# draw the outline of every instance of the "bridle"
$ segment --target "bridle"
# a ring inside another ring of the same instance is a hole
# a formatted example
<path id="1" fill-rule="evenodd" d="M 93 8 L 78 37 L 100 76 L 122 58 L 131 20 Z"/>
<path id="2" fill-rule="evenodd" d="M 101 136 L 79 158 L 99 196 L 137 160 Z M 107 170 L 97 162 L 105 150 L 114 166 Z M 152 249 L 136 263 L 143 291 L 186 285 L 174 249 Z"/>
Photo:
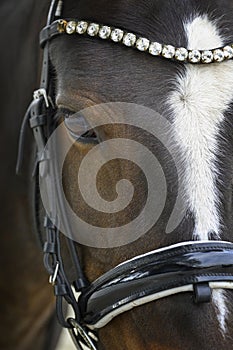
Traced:
<path id="1" fill-rule="evenodd" d="M 68 237 L 72 237 L 72 231 L 62 201 L 59 196 L 61 190 L 56 182 L 56 151 L 48 151 L 45 147 L 48 139 L 56 127 L 54 119 L 55 111 L 55 105 L 53 101 L 54 89 L 50 73 L 49 48 L 50 40 L 55 36 L 62 34 L 68 34 L 66 28 L 68 21 L 61 19 L 63 1 L 52 0 L 50 7 L 47 24 L 41 35 L 41 44 L 44 50 L 42 67 L 40 88 L 34 92 L 34 98 L 27 111 L 22 125 L 17 168 L 19 169 L 22 160 L 25 126 L 29 123 L 32 128 L 37 149 L 35 172 L 36 178 L 41 177 L 45 179 L 50 207 L 50 211 L 45 214 L 44 227 L 46 239 L 40 238 L 43 243 L 44 264 L 50 276 L 50 281 L 53 286 L 56 299 L 56 307 L 58 320 L 63 327 L 68 328 L 78 350 L 84 349 L 84 345 L 91 350 L 98 349 L 98 341 L 97 330 L 105 326 L 116 316 L 137 306 L 172 295 L 186 292 L 193 293 L 195 303 L 209 302 L 211 298 L 211 291 L 218 288 L 233 289 L 233 244 L 229 242 L 213 241 L 185 242 L 153 251 L 136 257 L 121 264 L 109 271 L 92 283 L 88 282 L 83 272 L 78 252 L 72 239 L 67 238 L 70 255 L 76 274 L 76 280 L 71 284 L 68 279 L 65 271 L 61 251 L 61 244 L 59 226 L 59 218 L 56 214 L 58 205 L 63 216 Z M 69 303 L 74 312 L 74 317 L 66 319 L 63 310 L 63 302 Z M 54 204 L 52 191 L 57 191 L 58 195 L 58 202 Z M 76 292 L 80 294 L 77 301 Z"/>

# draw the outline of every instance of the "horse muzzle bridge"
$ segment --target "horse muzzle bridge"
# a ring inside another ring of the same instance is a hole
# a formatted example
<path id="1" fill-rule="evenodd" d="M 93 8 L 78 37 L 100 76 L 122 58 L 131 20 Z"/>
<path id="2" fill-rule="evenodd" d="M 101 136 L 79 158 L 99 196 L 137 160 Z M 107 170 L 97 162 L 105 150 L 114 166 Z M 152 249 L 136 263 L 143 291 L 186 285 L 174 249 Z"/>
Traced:
<path id="1" fill-rule="evenodd" d="M 46 214 L 44 224 L 46 240 L 42 239 L 44 246 L 44 264 L 50 276 L 50 281 L 53 286 L 57 302 L 57 311 L 58 319 L 62 326 L 69 329 L 77 349 L 83 349 L 85 345 L 88 349 L 93 350 L 98 349 L 98 339 L 96 335 L 97 330 L 105 326 L 116 316 L 137 306 L 179 293 L 193 293 L 195 303 L 209 302 L 211 298 L 211 290 L 216 289 L 233 289 L 233 244 L 229 242 L 209 241 L 185 242 L 153 251 L 136 257 L 121 264 L 109 271 L 92 283 L 88 282 L 84 276 L 77 251 L 73 241 L 68 238 L 68 246 L 77 277 L 74 283 L 70 283 L 66 275 L 61 254 L 59 223 L 56 213 L 57 206 L 61 207 L 69 238 L 72 237 L 72 230 L 69 225 L 62 202 L 54 203 L 51 191 L 62 191 L 55 182 L 57 172 L 56 167 L 56 159 L 51 159 L 56 155 L 56 151 L 45 152 L 45 146 L 48 139 L 56 127 L 54 119 L 55 111 L 54 103 L 50 97 L 54 95 L 50 74 L 49 59 L 49 41 L 52 36 L 43 41 L 44 54 L 43 59 L 41 83 L 40 89 L 34 93 L 34 99 L 27 111 L 22 127 L 20 142 L 18 164 L 17 169 L 22 161 L 24 130 L 29 120 L 33 132 L 37 148 L 37 155 L 35 173 L 37 177 L 46 177 L 46 184 L 51 212 Z M 62 1 L 53 0 L 50 9 L 46 28 L 55 20 L 60 19 L 62 8 Z M 70 305 L 74 311 L 74 318 L 66 319 L 63 313 L 62 305 L 64 301 Z M 80 294 L 77 299 L 74 290 Z"/>

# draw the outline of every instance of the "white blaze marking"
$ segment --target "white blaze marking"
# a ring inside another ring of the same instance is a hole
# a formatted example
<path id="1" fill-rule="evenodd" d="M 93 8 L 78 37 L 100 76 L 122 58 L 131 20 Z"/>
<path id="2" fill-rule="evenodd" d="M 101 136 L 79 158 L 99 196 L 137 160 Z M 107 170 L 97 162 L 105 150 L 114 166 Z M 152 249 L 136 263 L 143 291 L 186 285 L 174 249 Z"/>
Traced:
<path id="1" fill-rule="evenodd" d="M 223 335 L 224 337 L 227 331 L 226 320 L 227 317 L 229 312 L 226 304 L 227 302 L 226 296 L 225 294 L 225 290 L 217 290 L 217 289 L 212 291 L 212 298 L 216 308 L 218 321 L 219 321 L 220 327 Z"/>
<path id="2" fill-rule="evenodd" d="M 217 138 L 221 131 L 222 123 L 224 119 L 224 113 L 233 99 L 233 62 L 229 61 L 218 64 L 200 65 L 186 65 L 186 69 L 184 75 L 177 76 L 176 81 L 176 88 L 169 98 L 169 105 L 173 112 L 174 118 L 174 136 L 176 141 L 180 148 L 182 155 L 182 163 L 181 167 L 183 184 L 184 196 L 189 208 L 194 215 L 195 221 L 195 226 L 193 234 L 195 239 L 207 240 L 213 231 L 220 239 L 221 229 L 221 220 L 218 208 L 221 199 L 216 187 L 216 180 L 219 170 L 216 165 L 216 155 L 221 152 L 218 147 Z M 188 49 L 209 49 L 224 46 L 223 41 L 218 32 L 217 25 L 215 22 L 209 20 L 207 16 L 198 16 L 193 20 L 184 24 L 188 40 Z M 226 310 L 223 293 L 215 291 L 213 299 L 215 303 L 222 332 L 226 332 L 226 326 L 225 322 Z"/>

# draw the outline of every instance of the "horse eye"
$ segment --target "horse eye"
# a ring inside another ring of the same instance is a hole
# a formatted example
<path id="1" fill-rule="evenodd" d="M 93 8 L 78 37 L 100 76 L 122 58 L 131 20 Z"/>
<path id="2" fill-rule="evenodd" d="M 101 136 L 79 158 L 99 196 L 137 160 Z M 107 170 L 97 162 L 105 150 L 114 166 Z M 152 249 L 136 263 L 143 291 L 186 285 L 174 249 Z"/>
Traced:
<path id="1" fill-rule="evenodd" d="M 84 116 L 79 113 L 71 112 L 73 111 L 63 110 L 62 112 L 65 125 L 69 133 L 72 137 L 78 141 L 83 142 L 87 142 L 91 141 L 92 142 L 96 142 L 97 141 L 97 137 L 96 132 L 92 129 L 90 125 Z"/>

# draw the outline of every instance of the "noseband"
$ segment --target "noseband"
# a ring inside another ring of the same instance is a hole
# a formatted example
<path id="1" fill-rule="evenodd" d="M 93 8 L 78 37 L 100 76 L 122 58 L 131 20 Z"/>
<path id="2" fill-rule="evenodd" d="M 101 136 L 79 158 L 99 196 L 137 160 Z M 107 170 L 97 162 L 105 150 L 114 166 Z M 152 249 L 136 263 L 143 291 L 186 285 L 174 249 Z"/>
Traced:
<path id="1" fill-rule="evenodd" d="M 85 345 L 88 349 L 93 350 L 98 348 L 97 330 L 105 326 L 116 316 L 137 306 L 179 293 L 192 293 L 194 302 L 198 303 L 209 302 L 211 298 L 211 290 L 216 289 L 233 289 L 233 244 L 229 242 L 209 241 L 185 242 L 150 252 L 127 261 L 109 271 L 92 283 L 88 282 L 83 273 L 78 252 L 72 239 L 67 239 L 70 254 L 76 274 L 76 280 L 71 284 L 67 278 L 61 252 L 59 225 L 59 219 L 56 214 L 58 205 L 63 216 L 63 220 L 68 237 L 72 237 L 72 230 L 66 217 L 65 209 L 59 195 L 61 190 L 56 182 L 57 171 L 56 166 L 56 150 L 49 152 L 44 150 L 46 143 L 56 126 L 54 119 L 55 111 L 55 105 L 53 101 L 54 89 L 50 74 L 49 51 L 49 43 L 52 38 L 61 34 L 76 34 L 78 30 L 92 36 L 99 35 L 101 27 L 103 39 L 122 42 L 127 46 L 135 47 L 141 51 L 147 51 L 151 54 L 179 61 L 194 63 L 204 63 L 219 62 L 233 57 L 233 49 L 231 45 L 218 49 L 202 52 L 198 50 L 182 50 L 183 55 L 174 48 L 159 44 L 162 48 L 155 54 L 156 46 L 151 44 L 147 38 L 141 38 L 137 39 L 135 34 L 123 32 L 119 29 L 96 25 L 81 21 L 67 20 L 61 20 L 61 16 L 63 1 L 52 0 L 46 27 L 41 34 L 41 44 L 44 49 L 40 89 L 34 92 L 34 98 L 27 111 L 22 125 L 17 168 L 19 169 L 22 159 L 25 126 L 29 123 L 32 128 L 37 148 L 37 155 L 35 171 L 36 178 L 44 177 L 51 211 L 45 215 L 44 226 L 46 239 L 40 238 L 43 243 L 44 263 L 49 274 L 56 298 L 56 307 L 58 319 L 61 325 L 69 330 L 77 349 L 83 350 Z M 63 302 L 69 303 L 74 312 L 74 317 L 66 319 L 63 310 Z M 58 203 L 54 203 L 51 191 L 56 191 L 58 195 Z M 113 30 L 120 35 L 117 40 L 113 40 Z M 207 53 L 210 62 L 205 62 Z"/>

